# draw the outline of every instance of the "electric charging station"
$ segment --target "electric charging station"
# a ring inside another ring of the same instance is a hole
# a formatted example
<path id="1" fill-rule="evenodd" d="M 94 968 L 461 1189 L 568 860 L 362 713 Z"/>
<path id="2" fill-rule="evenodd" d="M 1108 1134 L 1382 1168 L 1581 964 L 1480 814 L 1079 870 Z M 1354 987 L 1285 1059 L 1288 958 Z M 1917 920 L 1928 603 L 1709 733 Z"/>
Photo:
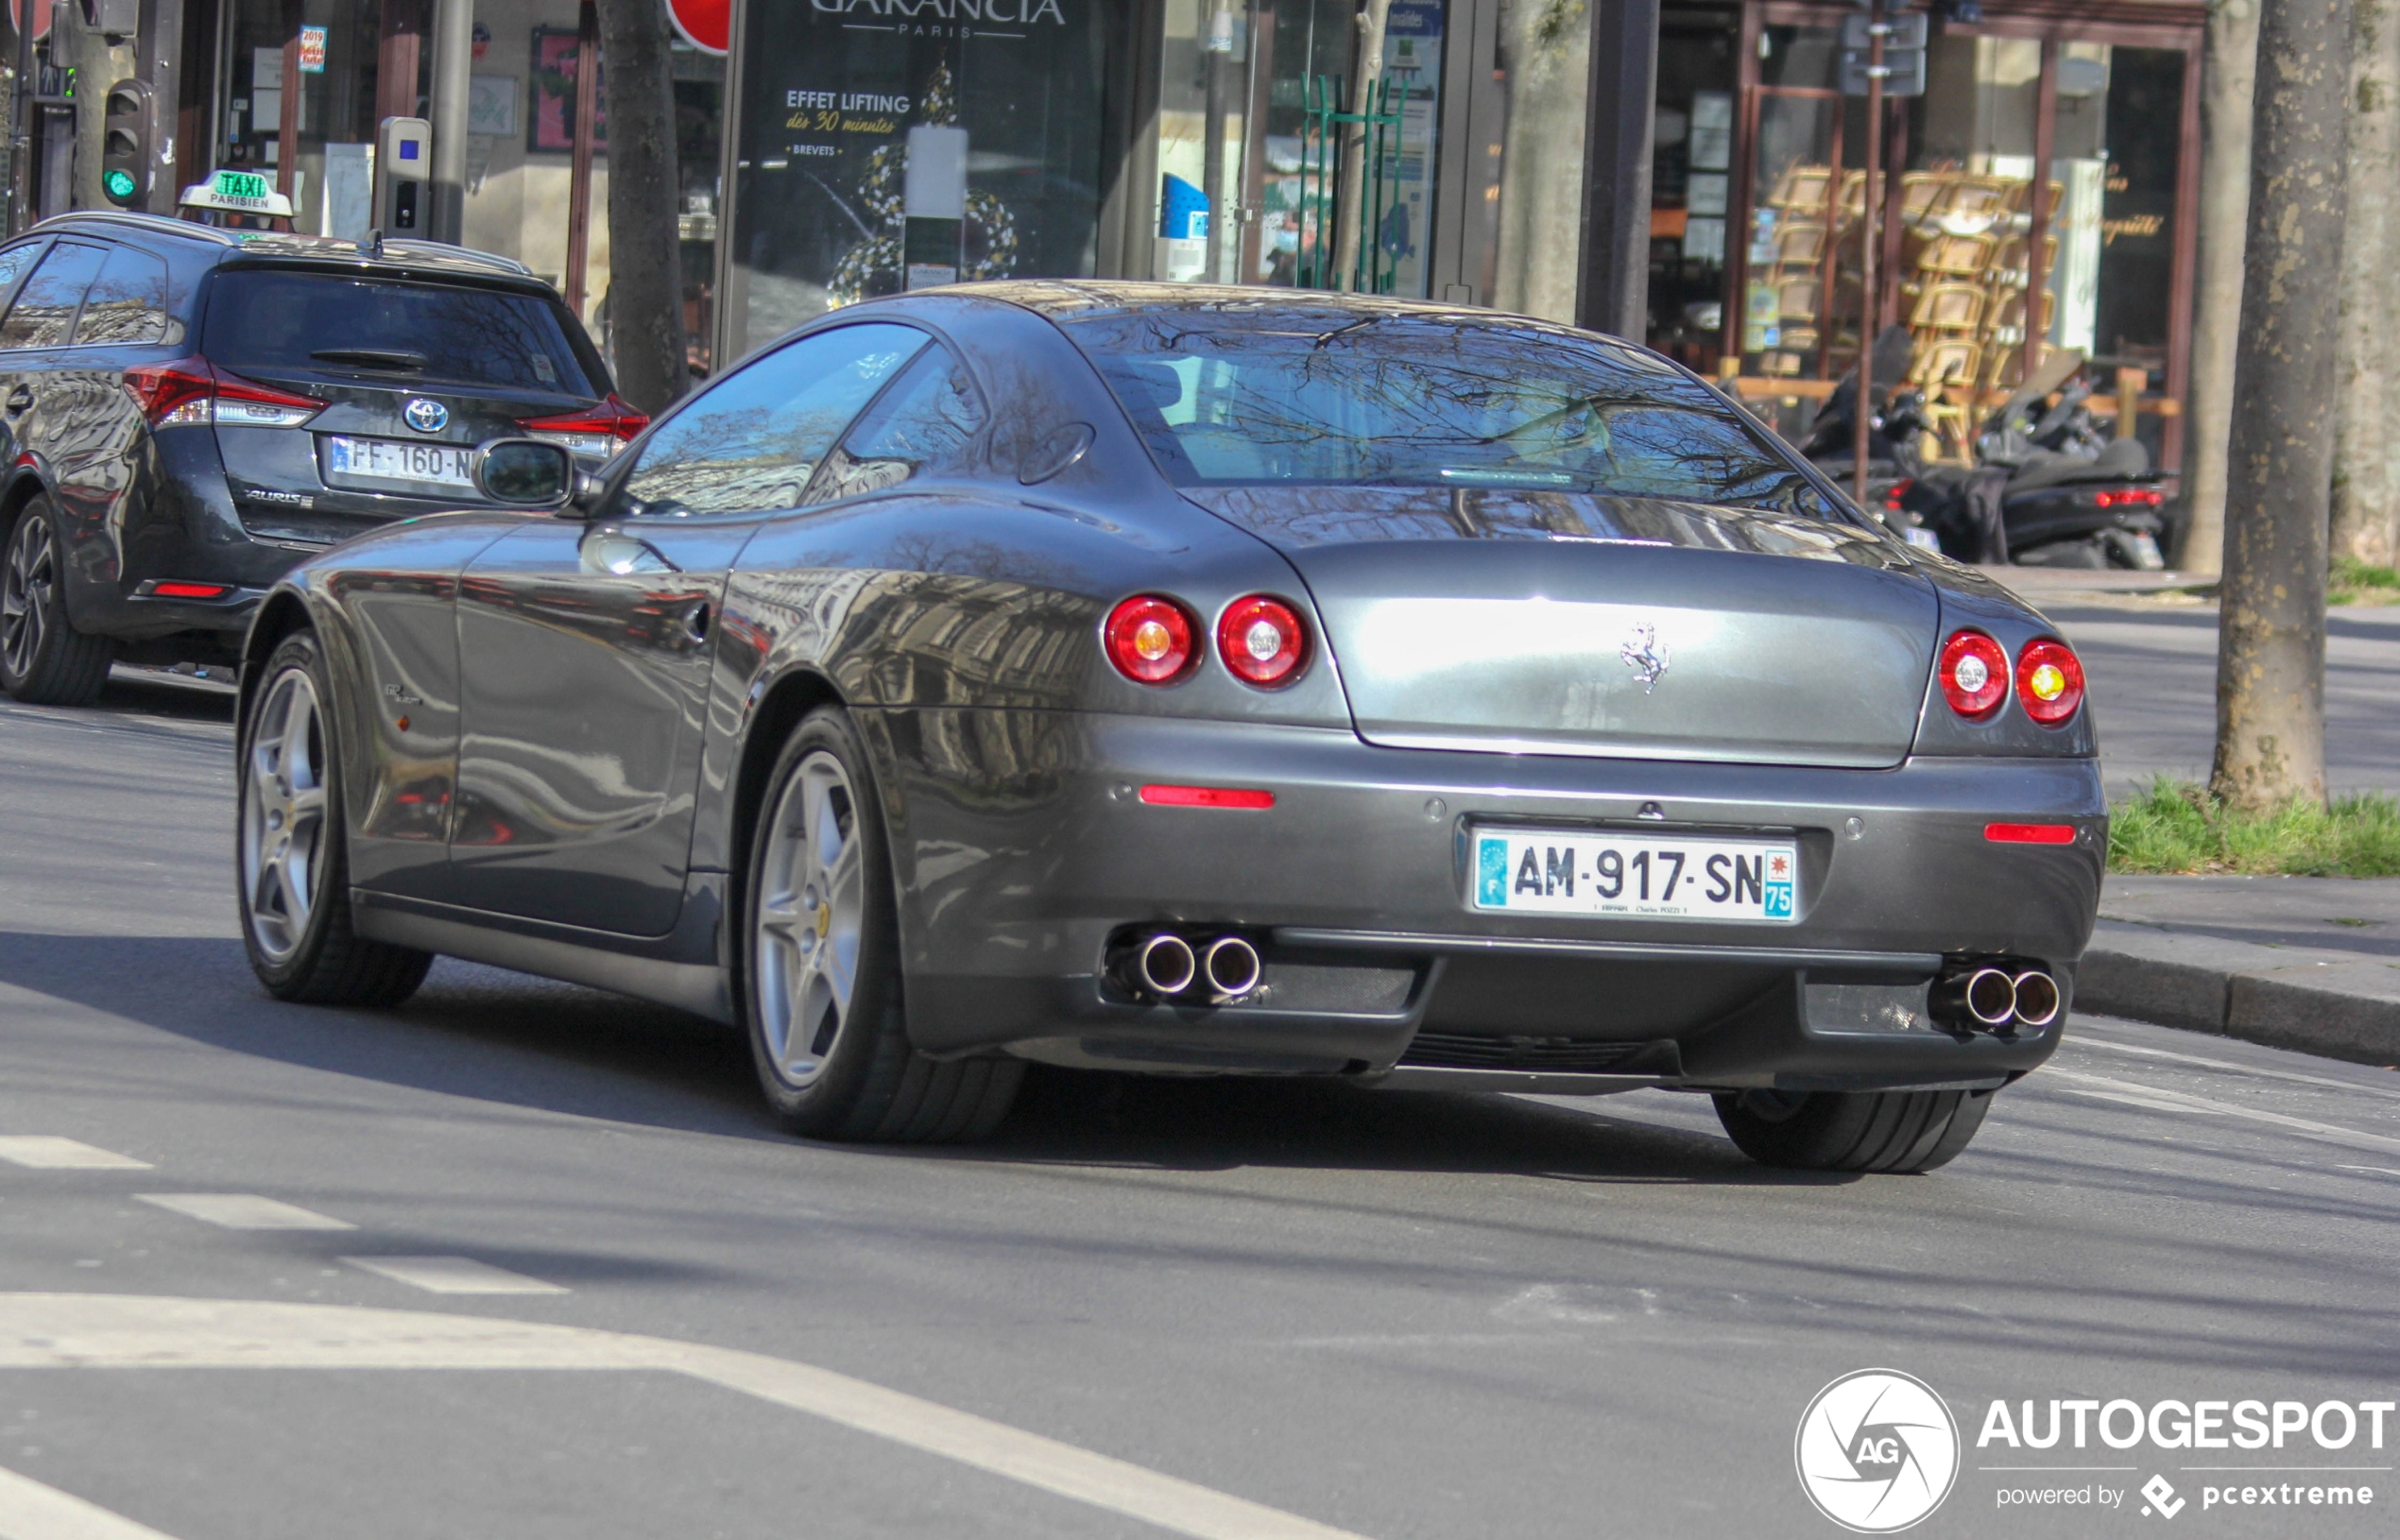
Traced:
<path id="1" fill-rule="evenodd" d="M 379 126 L 373 177 L 373 228 L 386 237 L 422 237 L 427 231 L 430 214 L 431 147 L 432 130 L 427 119 L 397 116 L 384 119 Z"/>

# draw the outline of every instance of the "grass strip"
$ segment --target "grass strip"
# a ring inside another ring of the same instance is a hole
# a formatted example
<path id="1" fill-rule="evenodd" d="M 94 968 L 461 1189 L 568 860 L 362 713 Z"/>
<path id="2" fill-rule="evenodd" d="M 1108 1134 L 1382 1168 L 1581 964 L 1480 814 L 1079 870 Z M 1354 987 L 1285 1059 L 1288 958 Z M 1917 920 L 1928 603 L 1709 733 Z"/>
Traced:
<path id="1" fill-rule="evenodd" d="M 2381 877 L 2400 875 L 2400 801 L 2381 793 L 2358 793 L 2337 797 L 2326 807 L 2297 800 L 2269 813 L 2246 813 L 2213 799 L 2203 786 L 2161 777 L 2111 811 L 2109 870 L 2125 874 L 2229 874 Z"/>
<path id="2" fill-rule="evenodd" d="M 2329 569 L 2327 601 L 2329 605 L 2365 604 L 2370 605 L 2400 604 L 2400 571 L 2389 566 L 2376 566 L 2347 556 L 2335 556 Z"/>

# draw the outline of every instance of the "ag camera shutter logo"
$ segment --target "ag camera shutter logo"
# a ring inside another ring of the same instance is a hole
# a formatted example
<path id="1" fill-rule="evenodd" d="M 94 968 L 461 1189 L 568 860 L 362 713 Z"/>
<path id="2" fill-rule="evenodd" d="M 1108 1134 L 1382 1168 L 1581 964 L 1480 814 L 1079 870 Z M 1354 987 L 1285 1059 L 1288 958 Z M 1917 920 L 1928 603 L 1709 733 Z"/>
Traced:
<path id="1" fill-rule="evenodd" d="M 1826 1517 L 1853 1532 L 1881 1534 L 1909 1529 L 1937 1510 L 1952 1488 L 1960 1465 L 1961 1443 L 1957 1428 L 1943 1399 L 1921 1380 L 1898 1371 L 1871 1368 L 1847 1375 L 1822 1388 L 1802 1415 L 1795 1442 L 1795 1464 L 1803 1490 Z"/>

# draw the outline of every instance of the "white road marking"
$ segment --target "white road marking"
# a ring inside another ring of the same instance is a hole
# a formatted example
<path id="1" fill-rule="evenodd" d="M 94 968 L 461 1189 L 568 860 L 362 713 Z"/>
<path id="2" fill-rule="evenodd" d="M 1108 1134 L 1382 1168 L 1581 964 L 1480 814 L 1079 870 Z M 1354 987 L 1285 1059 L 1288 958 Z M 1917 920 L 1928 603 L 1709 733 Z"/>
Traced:
<path id="1" fill-rule="evenodd" d="M 175 1193 L 171 1194 L 136 1194 L 140 1201 L 225 1228 L 244 1230 L 349 1230 L 356 1227 L 349 1223 L 269 1198 L 251 1194 Z"/>
<path id="2" fill-rule="evenodd" d="M 2050 1066 L 2041 1071 L 2046 1081 L 2063 1080 L 2095 1087 L 2083 1093 L 2165 1111 L 2207 1115 L 2222 1115 L 2280 1127 L 2330 1142 L 2378 1152 L 2400 1151 L 2400 1138 L 2389 1137 L 2120 1081 Z M 2072 1091 L 2080 1087 L 2072 1085 L 2059 1087 Z"/>
<path id="3" fill-rule="evenodd" d="M 569 1289 L 463 1257 L 439 1256 L 383 1257 L 344 1257 L 339 1259 L 355 1268 L 434 1293 L 486 1295 L 568 1294 Z"/>
<path id="4" fill-rule="evenodd" d="M 1361 1540 L 1346 1531 L 1053 1439 L 805 1363 L 698 1343 L 477 1316 L 266 1302 L 0 1292 L 0 1368 L 524 1369 L 664 1371 L 681 1374 L 1201 1540 Z"/>
<path id="5" fill-rule="evenodd" d="M 2400 1082 L 2379 1087 L 2359 1081 L 2351 1081 L 2249 1065 L 2119 1042 L 2086 1032 L 2080 1032 L 2067 1039 L 2066 1046 L 2072 1048 L 2095 1048 L 2119 1053 L 2167 1060 L 2234 1072 L 2248 1078 L 2268 1078 L 2365 1094 L 2388 1094 L 2400 1088 Z"/>
<path id="6" fill-rule="evenodd" d="M 12 1471 L 0 1467 L 0 1536 L 8 1540 L 171 1540 L 160 1531 Z"/>
<path id="7" fill-rule="evenodd" d="M 152 1170 L 151 1163 L 104 1150 L 74 1139 L 56 1136 L 23 1135 L 0 1137 L 0 1159 L 22 1167 L 47 1170 Z"/>

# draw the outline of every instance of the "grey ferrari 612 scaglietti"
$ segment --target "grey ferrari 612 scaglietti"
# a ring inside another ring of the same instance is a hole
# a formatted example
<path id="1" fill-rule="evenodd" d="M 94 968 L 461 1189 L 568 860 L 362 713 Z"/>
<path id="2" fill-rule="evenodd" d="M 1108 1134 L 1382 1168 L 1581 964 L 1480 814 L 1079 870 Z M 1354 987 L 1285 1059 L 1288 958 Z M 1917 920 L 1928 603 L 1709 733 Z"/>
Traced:
<path id="1" fill-rule="evenodd" d="M 1031 1062 L 1149 1073 L 1315 1075 L 1388 1087 L 1596 1093 L 1654 1087 L 1709 1092 L 1737 1144 L 1760 1161 L 1826 1170 L 1924 1171 L 1963 1149 L 2000 1088 L 2054 1052 L 2103 870 L 2105 810 L 2081 664 L 2041 616 L 1978 574 L 1894 539 L 1746 416 L 1682 368 L 1618 340 L 1495 313 L 1283 290 L 1029 282 L 962 286 L 863 303 L 825 316 L 711 382 L 590 478 L 554 443 L 500 438 L 475 454 L 484 506 L 383 527 L 304 562 L 265 602 L 246 647 L 240 740 L 239 902 L 256 971 L 285 1000 L 396 1003 L 439 952 L 619 990 L 746 1025 L 768 1101 L 792 1130 L 826 1138 L 941 1140 L 992 1129 Z"/>

